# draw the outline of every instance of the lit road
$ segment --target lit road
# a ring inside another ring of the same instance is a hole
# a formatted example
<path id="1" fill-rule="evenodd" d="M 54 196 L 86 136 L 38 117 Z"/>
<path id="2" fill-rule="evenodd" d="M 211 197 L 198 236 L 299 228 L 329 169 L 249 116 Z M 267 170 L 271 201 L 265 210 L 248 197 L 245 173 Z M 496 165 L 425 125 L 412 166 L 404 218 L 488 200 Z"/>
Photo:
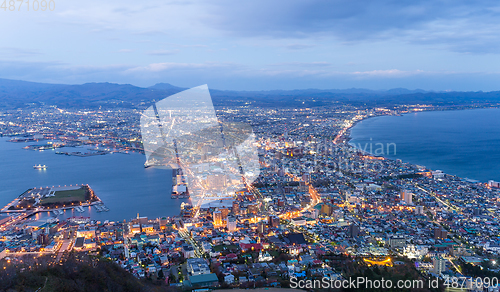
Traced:
<path id="1" fill-rule="evenodd" d="M 461 214 L 463 214 L 462 210 L 459 208 L 455 206 L 450 204 L 450 203 L 444 201 L 437 197 L 434 193 L 427 190 L 421 187 L 417 184 L 415 184 L 417 188 L 418 188 L 424 192 L 430 195 L 435 198 L 435 200 L 451 209 L 455 210 L 456 211 Z"/>
<path id="2" fill-rule="evenodd" d="M 186 229 L 182 229 L 180 230 L 179 231 L 179 235 L 185 239 L 194 249 L 195 251 L 195 255 L 198 257 L 202 257 L 204 256 L 204 252 L 202 248 L 199 243 L 200 242 L 195 241 L 193 238 Z"/>
<path id="3" fill-rule="evenodd" d="M 60 261 L 65 251 L 70 251 L 73 245 L 73 240 L 69 239 L 66 240 L 63 240 L 61 247 L 58 252 L 57 254 L 56 261 Z"/>
<path id="4" fill-rule="evenodd" d="M 357 115 L 351 119 L 344 122 L 344 127 L 342 128 L 334 139 L 332 143 L 337 144 L 339 139 L 346 133 L 348 129 L 352 127 L 355 123 L 356 122 L 363 119 L 366 116 L 361 115 Z"/>

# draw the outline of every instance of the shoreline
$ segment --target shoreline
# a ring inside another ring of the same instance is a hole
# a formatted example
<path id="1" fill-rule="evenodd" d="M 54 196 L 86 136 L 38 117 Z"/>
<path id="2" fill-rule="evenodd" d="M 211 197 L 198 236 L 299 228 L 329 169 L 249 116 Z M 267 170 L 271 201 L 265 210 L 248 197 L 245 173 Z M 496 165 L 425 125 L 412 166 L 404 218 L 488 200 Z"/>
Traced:
<path id="1" fill-rule="evenodd" d="M 365 151 L 351 144 L 350 141 L 353 140 L 351 129 L 352 129 L 361 122 L 367 120 L 371 118 L 381 117 L 402 116 L 422 112 L 431 112 L 454 111 L 467 111 L 471 110 L 492 109 L 500 109 L 500 106 L 491 106 L 489 107 L 466 108 L 462 109 L 451 108 L 445 109 L 435 109 L 419 111 L 415 111 L 401 114 L 393 115 L 383 115 L 369 116 L 360 120 L 356 121 L 353 125 L 346 130 L 344 134 L 346 136 L 344 144 L 357 150 L 364 154 L 367 154 L 372 156 L 381 157 L 387 160 L 394 161 L 398 159 L 405 163 L 408 163 L 414 166 L 420 165 L 419 164 L 406 161 L 400 158 L 396 158 L 396 159 L 387 157 L 384 155 L 377 156 L 367 151 Z M 446 175 L 453 176 L 461 180 L 465 181 L 469 180 L 476 181 L 476 183 L 487 183 L 487 182 L 467 177 L 464 177 L 444 172 Z M 430 171 L 434 171 L 438 169 L 431 169 L 426 166 L 426 169 Z"/>

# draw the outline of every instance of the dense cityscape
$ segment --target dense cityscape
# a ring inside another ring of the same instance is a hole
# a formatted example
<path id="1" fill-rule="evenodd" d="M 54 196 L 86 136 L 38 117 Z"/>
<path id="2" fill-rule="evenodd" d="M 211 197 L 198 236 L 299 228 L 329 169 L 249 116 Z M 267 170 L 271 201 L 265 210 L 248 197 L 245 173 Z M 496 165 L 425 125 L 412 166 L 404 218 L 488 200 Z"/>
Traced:
<path id="1" fill-rule="evenodd" d="M 0 6 L 2 31 L 0 49 L 0 292 L 247 292 L 343 291 L 353 292 L 500 292 L 500 37 L 500 1 L 284 0 L 229 1 L 225 0 L 74 1 L 54 0 L 2 0 Z"/>
<path id="2" fill-rule="evenodd" d="M 387 107 L 360 107 L 336 105 L 296 108 L 278 108 L 247 105 L 217 107 L 217 116 L 225 122 L 242 122 L 251 124 L 255 133 L 261 173 L 256 181 L 217 203 L 198 206 L 182 203 L 180 215 L 172 217 L 150 218 L 140 215 L 120 221 L 100 221 L 84 218 L 34 220 L 33 213 L 92 206 L 105 212 L 105 205 L 89 186 L 32 189 L 3 208 L 0 217 L 0 269 L 0 289 L 7 289 L 12 274 L 71 261 L 112 261 L 138 279 L 146 279 L 172 289 L 283 287 L 292 287 L 300 279 L 319 279 L 344 280 L 353 277 L 383 278 L 423 284 L 411 286 L 414 291 L 431 291 L 430 281 L 438 278 L 440 289 L 454 287 L 450 279 L 464 279 L 467 289 L 481 291 L 489 287 L 483 280 L 498 276 L 500 191 L 498 181 L 482 182 L 461 178 L 422 166 L 385 158 L 385 154 L 396 151 L 397 144 L 353 146 L 349 144 L 350 130 L 357 122 L 371 117 L 440 109 L 429 105 L 410 105 Z M 119 108 L 105 109 L 81 109 L 44 106 L 44 107 L 3 110 L 0 116 L 0 133 L 27 151 L 55 149 L 55 155 L 89 156 L 131 151 L 142 152 L 139 118 L 142 110 Z M 207 176 L 207 185 L 227 185 L 222 176 Z M 78 147 L 76 151 L 62 152 L 56 150 L 63 147 Z M 176 199 L 170 199 L 170 190 L 166 190 L 165 199 L 180 204 Z M 174 186 L 181 176 L 174 176 Z M 312 286 L 300 288 L 319 289 Z"/>

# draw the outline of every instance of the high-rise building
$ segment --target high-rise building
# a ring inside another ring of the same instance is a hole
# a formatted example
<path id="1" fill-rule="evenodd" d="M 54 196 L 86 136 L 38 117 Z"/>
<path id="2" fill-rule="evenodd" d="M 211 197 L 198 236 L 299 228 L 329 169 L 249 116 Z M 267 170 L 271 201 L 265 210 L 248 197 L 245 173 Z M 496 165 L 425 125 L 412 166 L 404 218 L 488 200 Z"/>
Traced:
<path id="1" fill-rule="evenodd" d="M 215 226 L 221 226 L 223 221 L 222 212 L 218 210 L 217 210 L 213 212 L 213 222 Z"/>
<path id="2" fill-rule="evenodd" d="M 423 206 L 416 206 L 415 209 L 415 214 L 418 215 L 423 215 L 424 213 L 424 211 Z"/>
<path id="3" fill-rule="evenodd" d="M 227 228 L 229 232 L 233 232 L 236 231 L 237 228 L 236 223 L 236 218 L 232 216 L 229 216 L 227 219 Z"/>
<path id="4" fill-rule="evenodd" d="M 448 261 L 440 257 L 436 257 L 434 258 L 433 259 L 433 266 L 434 264 L 433 272 L 438 275 L 446 271 L 446 262 Z"/>
<path id="5" fill-rule="evenodd" d="M 413 193 L 410 192 L 406 190 L 403 190 L 401 193 L 401 200 L 405 202 L 408 205 L 412 205 L 413 203 L 412 201 L 413 197 Z"/>
<path id="6" fill-rule="evenodd" d="M 265 232 L 265 225 L 264 221 L 260 221 L 258 224 L 258 230 L 257 230 L 259 234 L 264 234 Z"/>

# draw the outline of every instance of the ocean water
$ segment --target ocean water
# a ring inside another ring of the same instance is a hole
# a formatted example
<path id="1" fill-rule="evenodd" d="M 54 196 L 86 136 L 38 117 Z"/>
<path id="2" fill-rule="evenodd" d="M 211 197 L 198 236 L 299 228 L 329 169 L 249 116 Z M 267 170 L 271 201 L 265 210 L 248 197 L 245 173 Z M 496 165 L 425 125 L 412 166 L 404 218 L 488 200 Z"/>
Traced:
<path id="1" fill-rule="evenodd" d="M 446 173 L 485 182 L 491 180 L 500 181 L 500 109 L 474 109 L 472 110 L 442 111 L 422 112 L 406 114 L 402 116 L 387 116 L 371 118 L 361 121 L 351 129 L 351 139 L 350 144 L 369 151 L 371 145 L 372 151 L 392 159 L 397 159 L 414 164 L 422 165 L 434 170 L 440 169 Z M 396 143 L 396 152 L 393 146 L 389 143 Z M 389 144 L 389 151 L 386 150 Z"/>
<path id="2" fill-rule="evenodd" d="M 8 138 L 0 138 L 0 204 L 2 208 L 26 190 L 35 187 L 82 184 L 88 184 L 111 211 L 98 213 L 95 208 L 87 207 L 83 214 L 69 209 L 59 218 L 75 216 L 89 216 L 93 219 L 100 220 L 127 220 L 136 217 L 138 212 L 142 216 L 153 218 L 178 215 L 180 211 L 180 203 L 186 200 L 170 199 L 172 179 L 171 171 L 163 169 L 144 168 L 145 156 L 138 153 L 123 154 L 119 153 L 87 157 L 58 155 L 52 150 L 38 151 L 22 149 L 30 143 L 17 143 L 7 142 Z M 42 170 L 34 169 L 32 165 L 46 164 L 48 169 Z M 84 151 L 84 149 L 66 148 L 61 151 Z M 48 215 L 44 213 L 41 217 Z"/>

